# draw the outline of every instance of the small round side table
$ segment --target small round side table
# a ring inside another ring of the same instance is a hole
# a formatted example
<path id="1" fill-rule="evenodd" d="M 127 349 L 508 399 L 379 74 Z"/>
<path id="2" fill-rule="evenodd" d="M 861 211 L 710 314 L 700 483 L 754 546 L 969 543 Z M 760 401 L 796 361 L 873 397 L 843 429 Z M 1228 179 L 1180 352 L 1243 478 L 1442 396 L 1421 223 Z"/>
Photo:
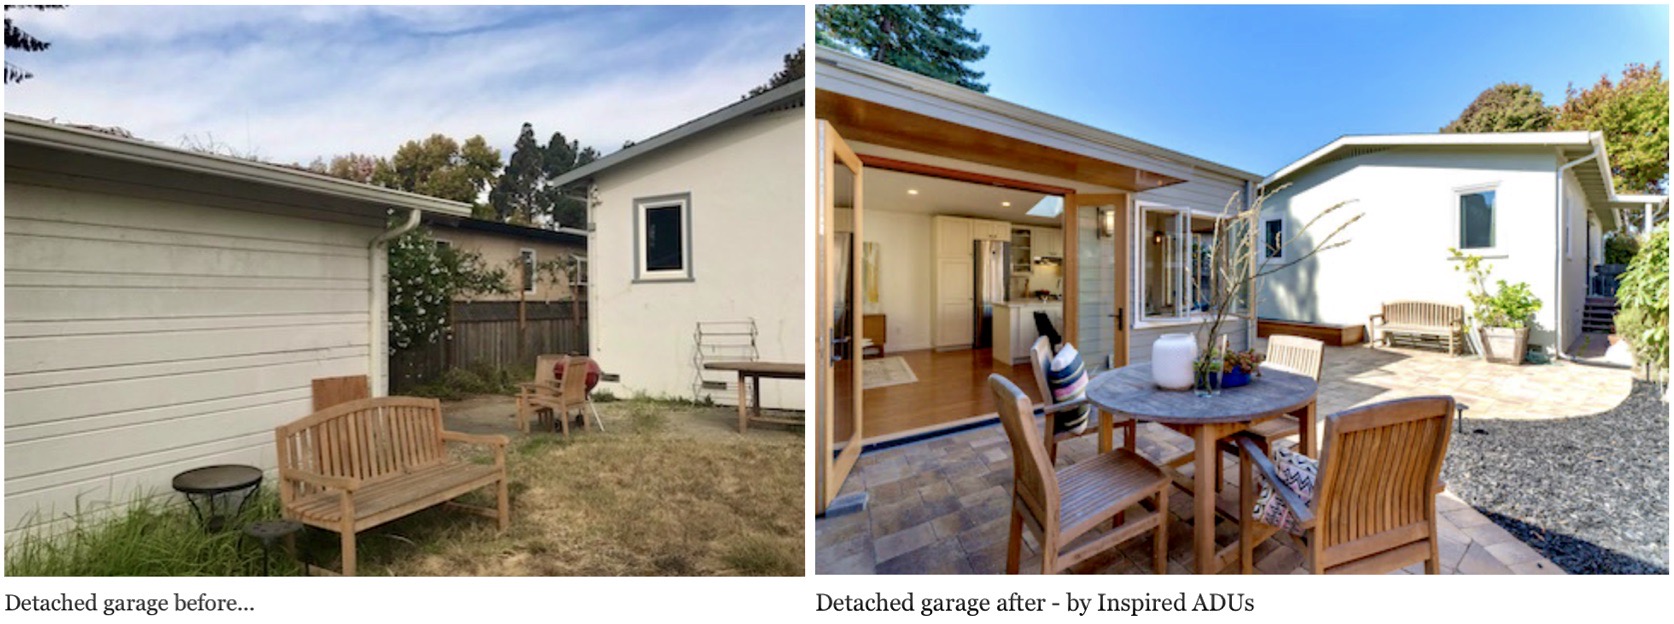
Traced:
<path id="1" fill-rule="evenodd" d="M 289 538 L 303 529 L 303 525 L 299 522 L 288 520 L 269 520 L 251 523 L 244 530 L 244 534 L 258 540 L 262 548 L 262 566 L 263 576 L 269 576 L 271 552 L 275 542 L 282 538 Z"/>
<path id="2" fill-rule="evenodd" d="M 201 523 L 210 531 L 220 531 L 243 510 L 259 489 L 264 474 L 260 469 L 245 465 L 216 465 L 189 470 L 176 475 L 172 480 L 173 489 L 183 494 Z"/>

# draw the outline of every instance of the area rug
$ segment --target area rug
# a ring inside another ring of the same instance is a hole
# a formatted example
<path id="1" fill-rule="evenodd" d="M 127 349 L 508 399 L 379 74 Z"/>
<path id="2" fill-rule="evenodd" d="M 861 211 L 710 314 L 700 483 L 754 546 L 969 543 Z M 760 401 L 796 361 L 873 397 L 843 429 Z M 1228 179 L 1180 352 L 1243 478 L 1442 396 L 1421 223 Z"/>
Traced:
<path id="1" fill-rule="evenodd" d="M 890 356 L 876 359 L 864 360 L 862 378 L 864 389 L 870 389 L 915 383 L 919 380 L 903 357 L 895 356 Z"/>

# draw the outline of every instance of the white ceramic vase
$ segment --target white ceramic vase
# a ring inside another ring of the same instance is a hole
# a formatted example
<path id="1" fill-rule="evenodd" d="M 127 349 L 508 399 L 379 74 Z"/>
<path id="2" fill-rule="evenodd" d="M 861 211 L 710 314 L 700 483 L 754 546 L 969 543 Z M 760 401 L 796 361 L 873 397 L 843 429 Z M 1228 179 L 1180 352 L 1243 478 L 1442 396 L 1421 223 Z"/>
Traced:
<path id="1" fill-rule="evenodd" d="M 1192 389 L 1195 383 L 1193 363 L 1197 355 L 1197 344 L 1192 334 L 1176 333 L 1162 335 L 1152 345 L 1152 373 L 1154 382 L 1163 389 L 1181 391 Z"/>

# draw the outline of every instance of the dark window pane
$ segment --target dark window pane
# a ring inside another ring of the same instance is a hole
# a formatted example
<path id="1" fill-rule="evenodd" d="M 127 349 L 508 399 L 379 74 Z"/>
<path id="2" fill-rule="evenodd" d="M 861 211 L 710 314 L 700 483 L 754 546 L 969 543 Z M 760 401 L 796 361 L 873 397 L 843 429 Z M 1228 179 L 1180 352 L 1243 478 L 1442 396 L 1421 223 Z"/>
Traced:
<path id="1" fill-rule="evenodd" d="M 1283 243 L 1282 236 L 1283 229 L 1281 220 L 1268 220 L 1265 224 L 1265 246 L 1267 258 L 1275 258 L 1281 255 L 1282 247 Z"/>
<path id="2" fill-rule="evenodd" d="M 1460 249 L 1484 248 L 1492 248 L 1494 244 L 1493 221 L 1494 191 L 1488 191 L 1460 196 Z"/>
<path id="3" fill-rule="evenodd" d="M 525 250 L 521 252 L 522 269 L 522 289 L 526 292 L 534 291 L 534 286 L 535 260 L 533 252 Z"/>
<path id="4" fill-rule="evenodd" d="M 682 206 L 650 207 L 645 212 L 646 224 L 645 228 L 646 262 L 646 270 L 652 271 L 683 270 L 683 247 L 684 241 L 682 229 Z"/>

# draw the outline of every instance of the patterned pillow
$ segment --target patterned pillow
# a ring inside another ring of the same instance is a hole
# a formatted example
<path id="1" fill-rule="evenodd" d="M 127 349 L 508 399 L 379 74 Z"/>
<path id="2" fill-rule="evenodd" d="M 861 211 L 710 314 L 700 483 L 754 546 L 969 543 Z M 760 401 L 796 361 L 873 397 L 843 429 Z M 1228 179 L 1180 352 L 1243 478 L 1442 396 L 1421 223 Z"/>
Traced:
<path id="1" fill-rule="evenodd" d="M 1282 483 L 1297 494 L 1304 503 L 1312 504 L 1318 467 L 1317 459 L 1284 449 L 1273 449 L 1273 463 L 1279 479 Z M 1281 500 L 1259 470 L 1254 475 L 1261 488 L 1253 509 L 1255 519 L 1294 534 L 1300 534 L 1301 530 L 1295 517 L 1288 506 Z"/>
<path id="2" fill-rule="evenodd" d="M 1046 376 L 1049 388 L 1052 392 L 1051 403 L 1062 403 L 1083 397 L 1088 379 L 1081 357 L 1074 347 L 1065 342 L 1047 364 Z M 1056 433 L 1070 433 L 1079 434 L 1087 429 L 1089 422 L 1090 407 L 1084 404 L 1077 409 L 1061 412 L 1054 415 Z"/>

